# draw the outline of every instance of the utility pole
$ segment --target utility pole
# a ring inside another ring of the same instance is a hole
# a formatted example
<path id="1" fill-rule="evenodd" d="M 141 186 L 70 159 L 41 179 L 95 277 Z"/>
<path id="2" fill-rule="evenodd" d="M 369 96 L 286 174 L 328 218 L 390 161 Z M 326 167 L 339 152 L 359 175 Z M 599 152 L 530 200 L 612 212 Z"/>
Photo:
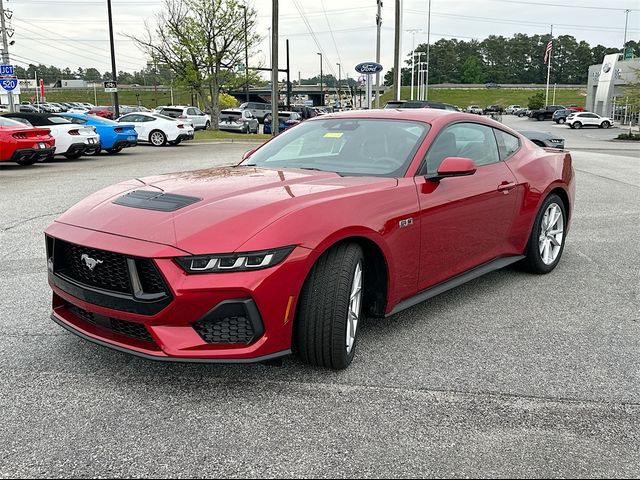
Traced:
<path id="1" fill-rule="evenodd" d="M 272 0 L 272 14 L 271 41 L 272 45 L 271 52 L 271 70 L 272 92 L 272 97 L 271 101 L 272 107 L 272 116 L 271 120 L 272 130 L 272 135 L 274 136 L 278 134 L 279 126 L 279 107 L 278 60 L 278 40 L 279 0 Z"/>
<path id="2" fill-rule="evenodd" d="M 395 30 L 394 53 L 394 100 L 400 100 L 401 94 L 401 50 L 402 19 L 402 0 L 395 0 Z"/>
<path id="3" fill-rule="evenodd" d="M 624 38 L 623 47 L 623 54 L 626 47 L 627 39 L 627 32 L 628 20 L 629 14 L 631 11 L 630 9 L 626 9 L 625 12 L 626 17 L 625 20 Z"/>
<path id="4" fill-rule="evenodd" d="M 320 106 L 324 106 L 323 82 L 323 70 L 322 53 L 319 52 L 317 53 L 320 57 Z"/>
<path id="5" fill-rule="evenodd" d="M 244 32 L 245 66 L 245 90 L 246 102 L 249 102 L 249 78 L 248 55 L 248 50 L 247 27 L 247 9 L 246 5 L 239 5 L 243 9 L 244 17 Z"/>
<path id="6" fill-rule="evenodd" d="M 429 73 L 430 67 L 430 39 L 431 17 L 431 0 L 429 0 L 428 7 L 428 20 L 427 43 L 427 49 L 426 58 L 427 56 L 426 65 L 426 77 L 424 95 L 424 100 L 428 100 Z"/>
<path id="7" fill-rule="evenodd" d="M 292 90 L 290 78 L 290 67 L 289 44 L 289 39 L 286 39 L 286 66 L 287 84 L 286 89 L 287 103 L 287 107 L 291 107 L 291 100 Z"/>
<path id="8" fill-rule="evenodd" d="M 3 0 L 0 0 L 0 17 L 1 15 L 0 27 L 2 30 L 2 40 L 3 44 L 2 59 L 3 64 L 10 65 L 10 60 L 8 48 L 8 37 L 6 25 L 5 11 L 4 9 Z M 14 112 L 15 110 L 13 94 L 13 91 L 7 91 L 8 103 L 9 111 Z"/>
<path id="9" fill-rule="evenodd" d="M 382 0 L 377 0 L 377 13 L 376 18 L 377 32 L 376 55 L 376 62 L 380 65 L 380 59 L 381 29 L 382 22 L 381 11 L 383 4 Z M 379 100 L 380 78 L 380 72 L 376 72 L 376 108 L 379 108 Z"/>
<path id="10" fill-rule="evenodd" d="M 335 64 L 337 65 L 339 69 L 338 86 L 338 94 L 339 108 L 341 108 L 342 101 L 341 94 L 341 86 L 340 88 L 341 80 L 341 64 L 339 63 Z"/>
<path id="11" fill-rule="evenodd" d="M 553 45 L 550 50 L 548 52 L 548 56 L 547 61 L 548 59 L 547 72 L 546 92 L 545 99 L 545 108 L 548 104 L 549 92 L 549 87 L 551 67 L 551 63 L 553 50 Z M 552 46 L 553 36 L 553 25 L 551 25 L 550 38 L 550 42 Z"/>
<path id="12" fill-rule="evenodd" d="M 108 12 L 109 33 L 110 39 L 111 60 L 112 68 L 112 80 L 117 83 L 117 74 L 114 41 L 113 28 L 112 13 L 111 0 L 107 0 Z M 114 108 L 115 112 L 115 117 L 117 118 L 120 116 L 119 111 L 119 104 L 118 93 L 117 91 L 113 93 Z"/>

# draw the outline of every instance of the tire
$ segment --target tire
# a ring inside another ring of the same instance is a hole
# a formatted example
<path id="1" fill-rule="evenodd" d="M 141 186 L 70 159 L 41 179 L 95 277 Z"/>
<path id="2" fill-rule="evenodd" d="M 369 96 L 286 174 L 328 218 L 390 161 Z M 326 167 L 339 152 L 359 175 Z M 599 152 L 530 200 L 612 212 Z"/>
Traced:
<path id="1" fill-rule="evenodd" d="M 248 124 L 245 124 L 241 133 L 244 134 L 248 134 L 250 133 L 250 129 Z"/>
<path id="2" fill-rule="evenodd" d="M 76 153 L 70 153 L 64 154 L 65 158 L 66 158 L 69 160 L 74 160 L 79 159 L 82 155 L 82 153 L 78 152 Z"/>
<path id="3" fill-rule="evenodd" d="M 312 365 L 337 370 L 347 368 L 354 358 L 357 342 L 358 327 L 362 320 L 362 302 L 364 290 L 364 255 L 361 247 L 354 243 L 342 243 L 331 248 L 319 258 L 306 279 L 300 297 L 296 320 L 294 325 L 293 348 L 297 356 L 303 361 Z M 347 334 L 351 323 L 355 331 L 352 336 Z M 354 325 L 349 321 L 349 317 L 355 320 Z M 351 301 L 353 294 L 358 297 Z"/>
<path id="4" fill-rule="evenodd" d="M 543 121 L 544 119 L 544 115 L 539 115 L 536 117 L 538 121 Z"/>
<path id="5" fill-rule="evenodd" d="M 605 128 L 606 129 L 610 128 L 611 124 L 609 123 L 611 122 L 606 121 L 602 122 L 601 127 L 601 128 Z"/>
<path id="6" fill-rule="evenodd" d="M 211 125 L 210 121 L 207 121 L 204 128 L 205 130 L 209 130 L 211 126 Z"/>
<path id="7" fill-rule="evenodd" d="M 559 124 L 563 124 L 567 121 L 566 120 L 565 118 L 561 118 L 557 120 L 557 123 Z"/>
<path id="8" fill-rule="evenodd" d="M 167 141 L 167 138 L 163 131 L 157 130 L 153 130 L 149 135 L 149 141 L 153 146 L 160 147 L 166 145 Z"/>
<path id="9" fill-rule="evenodd" d="M 574 122 L 574 125 L 573 123 L 572 128 L 574 128 L 581 129 L 583 125 L 582 124 L 581 122 L 577 121 L 578 122 Z"/>
<path id="10" fill-rule="evenodd" d="M 575 128 L 574 124 L 571 124 L 569 125 L 571 129 L 575 129 Z"/>
<path id="11" fill-rule="evenodd" d="M 556 267 L 560 260 L 564 249 L 566 234 L 567 216 L 566 211 L 566 207 L 562 199 L 557 194 L 550 194 L 545 200 L 536 216 L 527 247 L 526 256 L 521 265 L 527 271 L 538 274 L 545 274 L 550 272 Z M 555 216 L 559 210 L 560 214 L 556 222 L 549 226 L 546 223 L 550 211 L 553 211 Z M 559 232 L 554 235 L 551 235 L 547 232 Z"/>

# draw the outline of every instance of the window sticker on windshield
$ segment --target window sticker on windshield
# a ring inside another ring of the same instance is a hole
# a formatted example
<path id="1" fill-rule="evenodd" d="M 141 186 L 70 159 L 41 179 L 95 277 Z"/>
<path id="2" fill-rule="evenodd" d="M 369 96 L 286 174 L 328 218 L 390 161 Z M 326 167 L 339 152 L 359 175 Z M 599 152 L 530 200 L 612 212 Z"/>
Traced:
<path id="1" fill-rule="evenodd" d="M 343 132 L 327 132 L 324 136 L 324 138 L 340 138 L 343 136 Z"/>

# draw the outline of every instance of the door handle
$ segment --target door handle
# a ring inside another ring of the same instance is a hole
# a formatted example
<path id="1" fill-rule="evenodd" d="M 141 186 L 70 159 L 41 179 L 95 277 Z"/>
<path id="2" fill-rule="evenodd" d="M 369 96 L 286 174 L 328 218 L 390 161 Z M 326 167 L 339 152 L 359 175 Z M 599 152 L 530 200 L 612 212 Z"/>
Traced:
<path id="1" fill-rule="evenodd" d="M 518 185 L 514 182 L 511 182 L 503 181 L 497 188 L 498 191 L 501 191 L 505 193 L 510 193 L 508 192 L 513 189 Z"/>

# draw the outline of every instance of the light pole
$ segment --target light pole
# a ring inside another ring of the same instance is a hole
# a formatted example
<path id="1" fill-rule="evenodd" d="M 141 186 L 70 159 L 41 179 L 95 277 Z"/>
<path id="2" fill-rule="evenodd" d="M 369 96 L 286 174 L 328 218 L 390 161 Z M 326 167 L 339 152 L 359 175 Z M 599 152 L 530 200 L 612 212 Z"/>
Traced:
<path id="1" fill-rule="evenodd" d="M 109 31 L 110 43 L 111 56 L 112 72 L 112 80 L 117 83 L 117 72 L 115 56 L 114 38 L 113 31 L 112 11 L 111 4 L 111 0 L 107 0 L 108 14 Z M 119 116 L 119 106 L 118 93 L 117 91 L 113 93 L 114 108 L 115 112 L 115 117 L 118 118 Z"/>
<path id="2" fill-rule="evenodd" d="M 249 82 L 248 55 L 248 51 L 247 28 L 247 9 L 246 5 L 240 5 L 244 12 L 244 30 L 245 64 L 245 88 L 246 102 L 249 102 Z"/>
<path id="3" fill-rule="evenodd" d="M 319 52 L 316 54 L 320 56 L 320 106 L 324 106 L 323 81 L 323 69 L 322 71 L 323 66 L 322 57 L 322 53 Z"/>
<path id="4" fill-rule="evenodd" d="M 341 86 L 340 88 L 341 80 L 341 65 L 340 63 L 336 63 L 336 66 L 337 64 L 339 70 L 338 71 L 339 75 L 338 82 L 338 93 L 339 109 L 341 106 Z"/>
<path id="5" fill-rule="evenodd" d="M 623 52 L 623 54 L 626 48 L 627 38 L 627 34 L 628 20 L 629 14 L 631 11 L 630 9 L 626 9 L 625 12 L 626 17 L 625 18 L 625 28 L 624 33 Z"/>
<path id="6" fill-rule="evenodd" d="M 429 0 L 428 7 L 428 19 L 427 42 L 427 49 L 426 60 L 427 64 L 426 69 L 426 75 L 424 100 L 428 100 L 429 75 L 430 65 L 430 40 L 431 18 L 431 0 Z"/>
<path id="7" fill-rule="evenodd" d="M 5 12 L 2 0 L 0 0 L 0 13 L 1 19 L 0 27 L 2 30 L 2 40 L 3 44 L 2 59 L 3 64 L 9 64 L 10 60 L 8 48 L 8 37 L 5 19 Z M 10 113 L 15 111 L 13 91 L 7 91 L 8 104 Z"/>

